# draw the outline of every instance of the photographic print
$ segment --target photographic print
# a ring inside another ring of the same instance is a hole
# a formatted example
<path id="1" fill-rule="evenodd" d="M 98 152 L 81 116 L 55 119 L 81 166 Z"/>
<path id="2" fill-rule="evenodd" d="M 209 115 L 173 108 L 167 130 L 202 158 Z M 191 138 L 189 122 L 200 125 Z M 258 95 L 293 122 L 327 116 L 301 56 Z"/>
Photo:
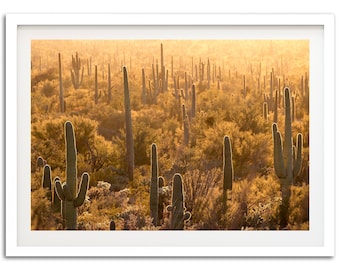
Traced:
<path id="1" fill-rule="evenodd" d="M 30 77 L 31 81 L 30 124 L 31 139 L 30 224 L 32 231 L 46 230 L 121 231 L 167 231 L 172 230 L 205 231 L 310 231 L 309 145 L 310 107 L 310 41 L 303 39 L 244 39 L 236 40 L 159 39 L 93 40 L 89 39 L 41 40 L 31 40 Z"/>
<path id="2" fill-rule="evenodd" d="M 44 14 L 13 14 L 6 17 L 6 133 L 6 174 L 6 256 L 46 256 L 153 257 L 190 256 L 194 257 L 333 256 L 334 250 L 334 94 L 334 19 L 331 15 L 181 14 L 58 14 L 51 16 Z"/>

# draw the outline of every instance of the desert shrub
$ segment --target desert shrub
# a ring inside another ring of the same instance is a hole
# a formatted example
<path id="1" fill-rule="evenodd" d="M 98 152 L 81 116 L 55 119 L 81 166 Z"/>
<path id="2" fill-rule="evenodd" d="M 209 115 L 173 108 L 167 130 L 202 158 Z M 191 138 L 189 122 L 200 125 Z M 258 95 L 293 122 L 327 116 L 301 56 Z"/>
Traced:
<path id="1" fill-rule="evenodd" d="M 192 215 L 190 220 L 190 224 L 195 224 L 194 227 L 196 229 L 217 229 L 219 222 L 219 201 L 218 197 L 220 192 L 219 191 L 221 187 L 221 170 L 217 169 L 213 169 L 206 172 L 203 172 L 198 170 L 190 171 L 186 172 L 183 176 L 183 181 L 185 201 L 185 205 L 187 209 Z"/>
<path id="2" fill-rule="evenodd" d="M 290 200 L 289 213 L 289 224 L 292 226 L 296 226 L 300 224 L 306 224 L 308 227 L 309 215 L 309 185 L 303 183 L 301 186 L 292 186 L 292 194 Z"/>
<path id="3" fill-rule="evenodd" d="M 39 83 L 45 81 L 50 81 L 54 80 L 58 78 L 58 71 L 52 68 L 47 70 L 46 71 L 37 73 L 38 72 L 32 72 L 31 81 L 31 86 L 32 88 L 38 84 Z"/>
<path id="4" fill-rule="evenodd" d="M 55 213 L 51 205 L 51 201 L 47 197 L 47 190 L 41 188 L 31 192 L 31 230 L 55 230 L 61 228 L 61 220 L 60 213 Z"/>

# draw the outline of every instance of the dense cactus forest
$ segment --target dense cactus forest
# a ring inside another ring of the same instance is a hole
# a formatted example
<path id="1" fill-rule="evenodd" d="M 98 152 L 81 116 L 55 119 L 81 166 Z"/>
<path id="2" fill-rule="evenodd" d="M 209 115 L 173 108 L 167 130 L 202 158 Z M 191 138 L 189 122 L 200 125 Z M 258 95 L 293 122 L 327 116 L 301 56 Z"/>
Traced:
<path id="1" fill-rule="evenodd" d="M 309 230 L 309 42 L 301 40 L 34 40 L 31 44 L 31 230 Z"/>

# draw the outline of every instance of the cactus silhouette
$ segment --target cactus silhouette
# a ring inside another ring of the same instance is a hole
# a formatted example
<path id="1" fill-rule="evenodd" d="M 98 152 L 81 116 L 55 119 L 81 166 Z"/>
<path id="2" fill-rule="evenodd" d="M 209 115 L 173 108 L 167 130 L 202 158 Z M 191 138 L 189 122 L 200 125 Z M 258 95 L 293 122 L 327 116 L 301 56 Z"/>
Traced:
<path id="1" fill-rule="evenodd" d="M 130 101 L 130 95 L 129 91 L 128 78 L 127 69 L 124 65 L 123 69 L 124 83 L 124 99 L 125 115 L 126 137 L 126 151 L 127 169 L 129 180 L 131 181 L 133 180 L 134 170 L 134 143 L 133 139 L 132 122 L 131 114 Z"/>
<path id="2" fill-rule="evenodd" d="M 75 89 L 81 88 L 80 87 L 81 85 L 83 80 L 84 70 L 84 66 L 82 69 L 81 67 L 81 61 L 77 51 L 75 58 L 72 54 L 72 62 L 71 75 L 72 83 Z M 80 69 L 82 70 L 80 75 Z"/>
<path id="3" fill-rule="evenodd" d="M 62 216 L 65 221 L 65 228 L 68 230 L 77 230 L 77 208 L 83 204 L 89 184 L 90 178 L 87 172 L 82 174 L 79 190 L 77 193 L 77 158 L 76 141 L 73 126 L 71 122 L 67 121 L 65 124 L 65 133 L 66 155 L 66 182 L 61 185 L 61 181 L 57 178 L 55 182 L 55 187 L 57 194 L 59 198 L 62 202 Z"/>
<path id="4" fill-rule="evenodd" d="M 184 228 L 184 222 L 190 219 L 192 217 L 191 216 L 190 212 L 187 212 L 185 207 L 183 189 L 183 182 L 181 174 L 177 173 L 176 173 L 173 178 L 172 195 L 172 204 L 168 206 L 167 205 L 167 209 L 171 214 L 170 216 L 171 220 L 170 225 L 172 230 L 183 230 Z"/>
<path id="5" fill-rule="evenodd" d="M 98 78 L 97 69 L 97 65 L 95 65 L 95 93 L 94 98 L 95 104 L 98 104 Z"/>
<path id="6" fill-rule="evenodd" d="M 284 145 L 282 142 L 282 137 L 280 132 L 278 129 L 277 123 L 273 123 L 272 128 L 273 137 L 274 145 L 274 166 L 276 174 L 280 180 L 282 196 L 282 203 L 280 211 L 280 227 L 286 227 L 288 223 L 288 215 L 289 203 L 291 192 L 291 185 L 293 185 L 296 178 L 301 172 L 302 162 L 302 153 L 303 137 L 300 132 L 297 136 L 297 145 L 295 146 L 293 145 L 292 134 L 292 129 L 291 125 L 292 121 L 291 116 L 291 99 L 290 90 L 287 86 L 284 90 L 285 106 L 285 124 Z"/>
<path id="7" fill-rule="evenodd" d="M 192 86 L 192 91 L 191 96 L 192 94 L 191 107 L 191 117 L 194 118 L 195 118 L 196 114 L 196 88 L 194 83 Z"/>
<path id="8" fill-rule="evenodd" d="M 116 225 L 114 221 L 112 220 L 110 223 L 110 230 L 116 230 Z"/>
<path id="9" fill-rule="evenodd" d="M 159 188 L 158 169 L 157 150 L 157 146 L 154 142 L 151 146 L 151 173 L 150 194 L 150 211 L 152 219 L 153 226 L 157 226 L 158 220 L 158 214 L 159 194 Z"/>
<path id="10" fill-rule="evenodd" d="M 52 202 L 52 182 L 51 169 L 50 165 L 46 164 L 43 169 L 42 183 L 42 187 L 46 190 L 46 196 L 49 201 Z"/>
<path id="11" fill-rule="evenodd" d="M 264 120 L 268 120 L 268 104 L 269 103 L 265 102 L 263 104 L 263 116 Z"/>
<path id="12" fill-rule="evenodd" d="M 46 162 L 40 155 L 37 159 L 36 166 L 36 168 L 39 172 L 44 166 L 45 164 L 46 166 Z"/>
<path id="13" fill-rule="evenodd" d="M 232 190 L 232 186 L 234 175 L 233 165 L 232 160 L 232 153 L 231 142 L 229 136 L 224 136 L 223 145 L 223 194 L 222 201 L 223 199 L 222 208 L 222 213 L 225 214 L 227 210 L 227 192 L 228 190 Z"/>
<path id="14" fill-rule="evenodd" d="M 108 102 L 109 104 L 112 100 L 112 95 L 111 80 L 111 73 L 110 64 L 108 64 Z"/>
<path id="15" fill-rule="evenodd" d="M 58 54 L 58 62 L 59 66 L 58 64 L 59 70 L 59 88 L 60 90 L 59 95 L 60 111 L 62 114 L 65 111 L 64 104 L 63 86 L 62 81 L 62 73 L 61 60 L 61 56 L 59 52 Z"/>

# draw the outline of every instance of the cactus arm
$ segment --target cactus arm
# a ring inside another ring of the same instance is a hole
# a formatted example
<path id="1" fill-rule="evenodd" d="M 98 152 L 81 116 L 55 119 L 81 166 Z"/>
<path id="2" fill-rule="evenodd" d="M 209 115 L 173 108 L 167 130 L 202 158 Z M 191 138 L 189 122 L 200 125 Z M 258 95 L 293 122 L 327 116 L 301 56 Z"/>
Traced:
<path id="1" fill-rule="evenodd" d="M 302 153 L 303 137 L 301 133 L 300 132 L 297 136 L 297 142 L 296 153 L 296 157 L 294 161 L 294 166 L 293 175 L 294 179 L 296 177 L 300 174 L 302 167 Z"/>
<path id="2" fill-rule="evenodd" d="M 43 175 L 42 180 L 42 187 L 47 189 L 51 190 L 52 185 L 51 174 L 51 168 L 47 163 L 44 167 Z"/>
<path id="3" fill-rule="evenodd" d="M 186 221 L 188 221 L 191 217 L 191 213 L 189 212 L 185 212 L 183 216 L 183 220 Z"/>
<path id="4" fill-rule="evenodd" d="M 56 179 L 55 182 L 55 187 L 56 193 L 60 200 L 63 200 L 61 201 L 65 200 L 65 196 L 62 185 L 59 179 Z"/>
<path id="5" fill-rule="evenodd" d="M 82 178 L 81 176 L 81 181 L 79 190 L 78 195 L 75 199 L 74 202 L 74 206 L 76 207 L 81 206 L 84 202 L 88 188 L 89 184 L 89 178 L 90 178 L 88 173 L 83 173 Z"/>

